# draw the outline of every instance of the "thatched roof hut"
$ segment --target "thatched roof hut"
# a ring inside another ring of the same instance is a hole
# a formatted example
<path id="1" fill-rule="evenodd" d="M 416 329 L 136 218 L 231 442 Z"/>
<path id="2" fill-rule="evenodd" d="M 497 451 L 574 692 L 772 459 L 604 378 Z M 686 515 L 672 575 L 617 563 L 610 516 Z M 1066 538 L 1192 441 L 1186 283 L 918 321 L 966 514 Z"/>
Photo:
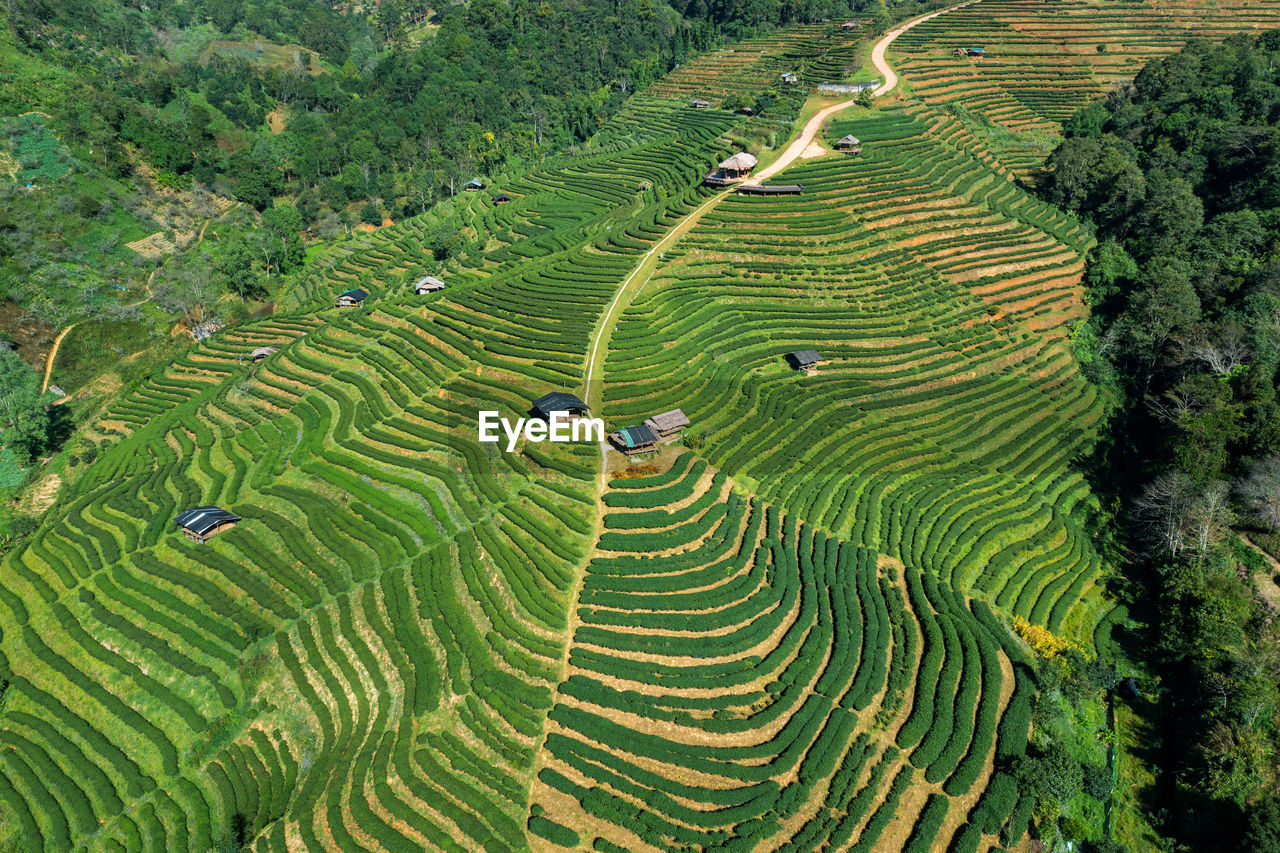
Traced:
<path id="1" fill-rule="evenodd" d="M 689 418 L 679 409 L 654 415 L 644 421 L 644 425 L 648 427 L 660 436 L 664 438 L 679 434 L 690 422 Z"/>
<path id="2" fill-rule="evenodd" d="M 748 173 L 757 165 L 758 159 L 750 153 L 743 151 L 735 154 L 719 164 L 719 169 L 727 175 L 740 175 Z"/>

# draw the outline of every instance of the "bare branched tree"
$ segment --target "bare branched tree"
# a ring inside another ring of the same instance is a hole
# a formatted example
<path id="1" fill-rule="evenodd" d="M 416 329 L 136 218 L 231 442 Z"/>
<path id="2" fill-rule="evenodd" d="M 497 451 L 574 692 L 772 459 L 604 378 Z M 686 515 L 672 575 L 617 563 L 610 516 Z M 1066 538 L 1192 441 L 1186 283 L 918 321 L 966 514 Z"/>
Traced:
<path id="1" fill-rule="evenodd" d="M 1212 342 L 1203 342 L 1193 347 L 1192 352 L 1195 358 L 1203 362 L 1213 372 L 1218 375 L 1229 374 L 1246 360 L 1249 354 L 1247 346 L 1240 338 L 1231 339 Z"/>
<path id="2" fill-rule="evenodd" d="M 1211 481 L 1203 487 L 1193 507 L 1190 518 L 1190 527 L 1192 535 L 1192 542 L 1198 557 L 1203 558 L 1208 552 L 1210 547 L 1222 539 L 1227 533 L 1233 518 L 1230 506 L 1230 489 L 1228 483 L 1221 481 Z"/>
<path id="3" fill-rule="evenodd" d="M 1183 418 L 1197 414 L 1203 407 L 1204 401 L 1198 388 L 1193 385 L 1180 383 L 1158 397 L 1148 396 L 1146 400 L 1147 407 L 1157 419 L 1174 424 L 1181 422 Z"/>
<path id="4" fill-rule="evenodd" d="M 193 317 L 197 324 L 203 322 L 206 306 L 216 300 L 218 290 L 205 270 L 197 265 L 192 265 L 158 275 L 151 288 L 155 301 L 167 312 L 184 317 Z"/>
<path id="5" fill-rule="evenodd" d="M 1272 455 L 1261 460 L 1253 465 L 1246 477 L 1236 484 L 1236 491 L 1243 502 L 1260 522 L 1273 531 L 1280 531 L 1280 455 Z"/>
<path id="6" fill-rule="evenodd" d="M 1240 326 L 1232 323 L 1225 323 L 1212 327 L 1198 327 L 1178 340 L 1178 354 L 1181 360 L 1199 362 L 1217 375 L 1225 375 L 1230 373 L 1249 358 L 1250 352 L 1244 331 Z"/>
<path id="7" fill-rule="evenodd" d="M 1171 471 L 1161 475 L 1147 485 L 1134 503 L 1135 518 L 1152 553 L 1177 557 L 1190 552 L 1202 558 L 1225 534 L 1231 521 L 1228 485 L 1220 480 L 1199 485 L 1181 472 Z"/>

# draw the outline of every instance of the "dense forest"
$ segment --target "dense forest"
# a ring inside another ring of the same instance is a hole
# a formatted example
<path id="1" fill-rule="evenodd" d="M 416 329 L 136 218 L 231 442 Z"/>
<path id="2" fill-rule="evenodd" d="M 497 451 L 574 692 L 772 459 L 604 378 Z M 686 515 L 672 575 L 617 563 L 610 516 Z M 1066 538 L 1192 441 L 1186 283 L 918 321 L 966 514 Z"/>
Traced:
<path id="1" fill-rule="evenodd" d="M 846 2 L 693 2 L 682 8 L 653 0 L 595 0 L 566 4 L 481 0 L 432 10 L 424 0 L 388 0 L 357 14 L 302 0 L 246 4 L 209 0 L 162 2 L 136 9 L 94 0 L 63 3 L 22 0 L 11 5 L 11 24 L 19 49 L 77 73 L 71 91 L 40 93 L 11 87 L 0 96 L 0 114 L 39 109 L 57 112 L 72 147 L 93 149 L 107 173 L 124 178 L 133 168 L 126 146 L 178 184 L 194 180 L 262 210 L 284 195 L 295 201 L 307 223 L 356 203 L 369 221 L 417 213 L 470 178 L 587 140 L 630 93 L 724 37 L 768 26 L 850 12 Z"/>
<path id="2" fill-rule="evenodd" d="M 1157 754 L 1165 821 L 1162 831 L 1196 850 L 1280 851 L 1280 805 L 1277 801 L 1277 681 L 1280 677 L 1280 625 L 1276 609 L 1280 537 L 1280 412 L 1276 398 L 1280 340 L 1280 31 L 1239 37 L 1222 44 L 1194 42 L 1181 52 L 1149 64 L 1133 82 L 1076 115 L 1067 125 L 1067 138 L 1051 157 L 1044 189 L 1052 200 L 1092 221 L 1099 240 L 1089 259 L 1086 284 L 1093 317 L 1075 331 L 1076 350 L 1092 379 L 1111 390 L 1116 406 L 1096 469 L 1099 488 L 1116 495 L 1126 573 L 1120 594 L 1134 615 L 1133 658 L 1153 658 L 1145 687 L 1158 697 Z"/>

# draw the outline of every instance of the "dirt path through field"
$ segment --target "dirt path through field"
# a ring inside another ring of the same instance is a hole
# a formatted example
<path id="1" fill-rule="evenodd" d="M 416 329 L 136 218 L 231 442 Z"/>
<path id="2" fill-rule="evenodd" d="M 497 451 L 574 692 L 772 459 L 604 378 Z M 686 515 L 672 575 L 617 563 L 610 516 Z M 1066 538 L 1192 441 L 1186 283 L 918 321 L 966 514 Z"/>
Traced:
<path id="1" fill-rule="evenodd" d="M 47 357 L 41 392 L 43 394 L 49 387 L 51 374 L 58 350 L 62 342 L 67 335 L 77 324 L 71 324 L 62 330 L 56 338 Z"/>
<path id="2" fill-rule="evenodd" d="M 883 83 L 874 93 L 873 97 L 879 97 L 892 91 L 898 84 L 899 78 L 887 61 L 886 54 L 889 45 L 899 36 L 916 25 L 979 1 L 980 0 L 965 0 L 967 1 L 910 20 L 891 30 L 874 45 L 871 55 L 872 64 L 883 77 Z"/>
<path id="3" fill-rule="evenodd" d="M 732 190 L 726 190 L 711 198 L 687 217 L 644 255 L 634 271 L 623 281 L 598 325 L 589 353 L 583 398 L 597 414 L 602 400 L 598 381 L 593 386 L 593 380 L 603 376 L 603 363 L 608 351 L 608 342 L 617 319 L 647 282 L 657 265 L 658 256 L 692 228 L 705 212 L 728 196 Z M 775 162 L 753 177 L 747 183 L 756 184 L 780 172 L 796 160 L 817 156 L 822 147 L 814 142 L 815 137 L 828 117 L 853 105 L 856 101 L 848 100 L 820 110 L 806 122 L 799 135 Z M 874 46 L 871 54 L 873 64 L 884 77 L 884 83 L 873 93 L 873 97 L 883 97 L 895 88 L 899 79 L 888 64 L 885 55 L 888 46 L 900 35 L 918 24 L 980 0 L 968 0 L 962 3 L 918 17 L 899 25 L 881 38 Z M 602 444 L 602 453 L 607 453 L 607 445 Z"/>
<path id="4" fill-rule="evenodd" d="M 79 323 L 73 323 L 62 330 L 57 337 L 46 360 L 46 365 L 41 391 L 42 395 L 49 387 L 52 371 L 60 345 L 67 334 Z M 139 300 L 131 305 L 140 305 L 152 298 L 151 283 L 160 268 L 156 267 L 152 269 L 146 281 L 145 286 L 147 296 Z M 199 246 L 203 240 L 211 219 L 206 219 L 199 233 L 195 246 Z M 69 398 L 63 397 L 58 400 L 59 403 L 64 402 Z"/>
<path id="5" fill-rule="evenodd" d="M 746 183 L 750 185 L 757 185 L 779 173 L 798 159 L 807 159 L 806 153 L 826 120 L 836 113 L 854 105 L 856 101 L 851 99 L 820 110 L 806 122 L 800 134 L 775 162 L 750 178 Z M 873 65 L 883 78 L 883 83 L 872 93 L 872 97 L 877 98 L 889 95 L 896 87 L 900 79 L 888 63 L 885 57 L 888 47 L 896 38 L 916 25 L 979 0 L 966 0 L 966 2 L 918 17 L 899 25 L 881 38 L 873 47 L 871 57 Z"/>

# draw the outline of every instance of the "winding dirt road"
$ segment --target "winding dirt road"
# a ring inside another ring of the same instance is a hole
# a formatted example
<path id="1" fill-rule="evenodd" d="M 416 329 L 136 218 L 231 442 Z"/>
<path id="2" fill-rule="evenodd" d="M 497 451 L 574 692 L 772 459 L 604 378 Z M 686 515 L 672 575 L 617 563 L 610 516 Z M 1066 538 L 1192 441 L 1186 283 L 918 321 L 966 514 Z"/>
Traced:
<path id="1" fill-rule="evenodd" d="M 589 352 L 582 399 L 595 411 L 599 411 L 603 400 L 601 387 L 604 361 L 608 351 L 608 342 L 617 319 L 647 282 L 656 268 L 658 256 L 686 233 L 707 210 L 715 206 L 732 192 L 731 187 L 708 200 L 666 235 L 643 256 L 635 269 L 621 284 L 597 327 Z M 807 120 L 799 135 L 775 162 L 754 176 L 746 183 L 757 184 L 782 171 L 803 155 L 829 116 L 856 104 L 852 99 L 822 109 Z M 916 25 L 979 0 L 966 1 L 907 21 L 887 32 L 873 47 L 870 60 L 885 81 L 871 95 L 878 98 L 888 94 L 898 85 L 899 77 L 888 64 L 885 55 L 890 44 L 899 36 Z M 608 443 L 601 442 L 601 455 L 607 457 Z M 602 491 L 606 473 L 602 470 Z"/>
<path id="2" fill-rule="evenodd" d="M 757 185 L 787 168 L 808 148 L 825 122 L 830 116 L 855 104 L 855 100 L 851 99 L 825 108 L 814 115 L 806 122 L 799 136 L 793 141 L 776 161 L 745 182 L 751 185 Z M 888 48 L 892 42 L 902 34 L 915 26 L 938 16 L 978 1 L 968 1 L 917 17 L 901 24 L 884 35 L 873 47 L 870 60 L 884 82 L 871 93 L 874 98 L 882 97 L 893 91 L 899 83 L 899 78 L 888 63 L 885 57 Z"/>

